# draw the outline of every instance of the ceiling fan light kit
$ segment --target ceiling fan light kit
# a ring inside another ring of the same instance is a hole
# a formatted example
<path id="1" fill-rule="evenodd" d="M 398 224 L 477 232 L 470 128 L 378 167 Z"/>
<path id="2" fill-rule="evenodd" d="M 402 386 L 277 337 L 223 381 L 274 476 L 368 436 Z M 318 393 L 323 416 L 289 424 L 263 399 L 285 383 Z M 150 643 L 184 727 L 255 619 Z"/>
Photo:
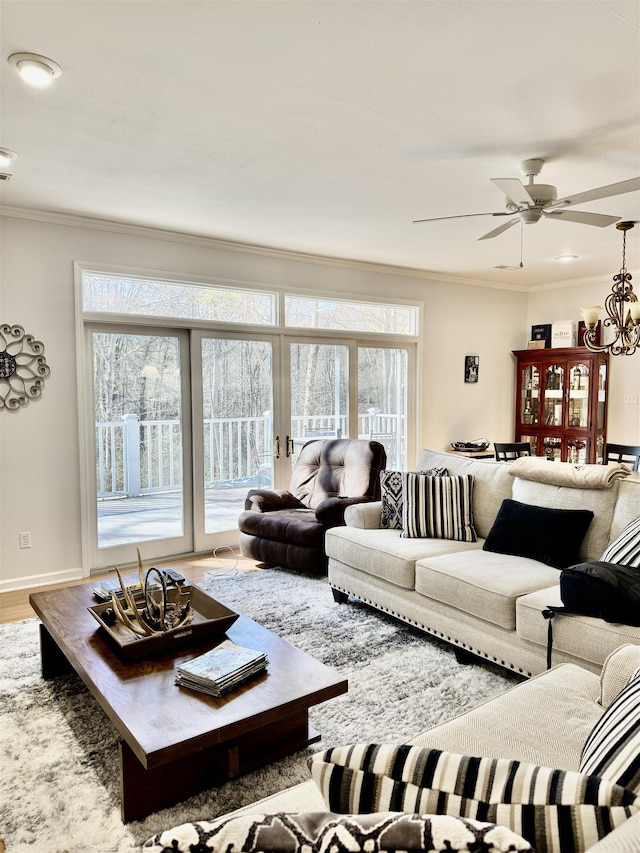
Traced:
<path id="1" fill-rule="evenodd" d="M 607 313 L 602 325 L 615 329 L 615 339 L 609 343 L 600 345 L 596 343 L 597 333 L 596 328 L 600 314 L 603 310 L 602 306 L 593 306 L 581 308 L 581 313 L 585 323 L 584 344 L 592 352 L 607 352 L 613 355 L 632 355 L 640 343 L 640 304 L 631 284 L 632 275 L 626 270 L 626 232 L 634 227 L 635 222 L 619 222 L 616 227 L 623 232 L 623 242 L 622 265 L 620 271 L 613 276 L 612 292 L 607 296 L 604 307 Z"/>

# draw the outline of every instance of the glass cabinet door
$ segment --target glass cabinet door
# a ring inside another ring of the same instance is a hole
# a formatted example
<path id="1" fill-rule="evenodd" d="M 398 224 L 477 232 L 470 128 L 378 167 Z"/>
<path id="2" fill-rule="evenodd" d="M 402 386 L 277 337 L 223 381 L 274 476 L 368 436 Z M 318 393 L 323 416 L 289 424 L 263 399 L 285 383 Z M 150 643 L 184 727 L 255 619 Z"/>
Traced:
<path id="1" fill-rule="evenodd" d="M 550 437 L 548 436 L 543 438 L 544 457 L 549 461 L 562 461 L 562 439 L 558 437 Z"/>
<path id="2" fill-rule="evenodd" d="M 582 465 L 587 464 L 588 456 L 589 440 L 585 438 L 569 438 L 567 444 L 567 461 L 573 464 Z"/>
<path id="3" fill-rule="evenodd" d="M 547 426 L 559 426 L 563 425 L 563 405 L 564 369 L 562 365 L 554 364 L 546 365 L 544 376 L 544 424 Z"/>
<path id="4" fill-rule="evenodd" d="M 589 366 L 583 363 L 576 363 L 569 368 L 568 409 L 568 421 L 567 426 L 572 427 L 587 428 L 589 416 L 589 393 L 590 371 Z"/>
<path id="5" fill-rule="evenodd" d="M 523 369 L 521 376 L 520 403 L 520 419 L 523 424 L 537 424 L 539 421 L 539 379 L 540 371 L 538 365 L 529 365 Z"/>

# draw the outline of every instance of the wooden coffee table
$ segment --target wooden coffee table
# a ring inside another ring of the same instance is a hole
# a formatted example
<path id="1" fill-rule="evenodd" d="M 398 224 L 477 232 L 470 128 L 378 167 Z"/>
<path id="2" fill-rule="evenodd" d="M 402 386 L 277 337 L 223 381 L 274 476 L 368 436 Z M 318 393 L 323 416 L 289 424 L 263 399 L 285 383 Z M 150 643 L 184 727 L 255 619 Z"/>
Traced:
<path id="1" fill-rule="evenodd" d="M 174 685 L 175 666 L 215 646 L 217 639 L 137 661 L 128 661 L 108 643 L 103 631 L 86 608 L 96 602 L 91 590 L 95 582 L 83 584 L 30 595 L 30 604 L 40 618 L 42 677 L 52 678 L 74 669 L 115 726 L 120 736 L 120 772 L 122 821 L 137 820 L 156 810 L 173 804 L 201 790 L 222 783 L 319 740 L 320 736 L 308 723 L 308 708 L 348 691 L 347 679 L 242 614 L 225 635 L 238 644 L 266 652 L 269 662 L 268 671 L 218 699 Z"/>

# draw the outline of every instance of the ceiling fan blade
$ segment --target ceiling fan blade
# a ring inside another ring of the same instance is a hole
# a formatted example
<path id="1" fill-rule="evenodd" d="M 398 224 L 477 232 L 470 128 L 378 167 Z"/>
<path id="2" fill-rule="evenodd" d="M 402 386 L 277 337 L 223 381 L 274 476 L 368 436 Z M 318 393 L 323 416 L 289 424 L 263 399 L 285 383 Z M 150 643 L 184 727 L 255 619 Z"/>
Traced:
<path id="1" fill-rule="evenodd" d="M 556 201 L 553 206 L 578 204 L 629 192 L 640 190 L 640 177 L 631 179 L 598 188 L 571 196 L 566 196 Z"/>
<path id="2" fill-rule="evenodd" d="M 425 222 L 440 221 L 445 220 L 483 216 L 511 216 L 514 214 L 510 212 L 489 212 L 485 213 L 481 213 L 441 217 L 413 220 L 413 224 Z"/>
<path id="3" fill-rule="evenodd" d="M 517 217 L 508 222 L 504 223 L 495 229 L 481 237 L 477 240 L 483 240 L 493 238 L 497 236 L 510 228 L 520 220 Z"/>
<path id="4" fill-rule="evenodd" d="M 519 179 L 511 178 L 507 178 L 499 179 L 491 179 L 491 182 L 499 188 L 507 197 L 510 201 L 519 206 L 528 206 L 534 204 L 534 200 L 529 193 L 526 188 Z"/>
<path id="5" fill-rule="evenodd" d="M 550 218 L 558 218 L 582 224 L 600 227 L 606 227 L 618 221 L 620 217 L 581 211 L 567 210 L 552 210 L 548 212 L 544 211 L 543 216 Z"/>

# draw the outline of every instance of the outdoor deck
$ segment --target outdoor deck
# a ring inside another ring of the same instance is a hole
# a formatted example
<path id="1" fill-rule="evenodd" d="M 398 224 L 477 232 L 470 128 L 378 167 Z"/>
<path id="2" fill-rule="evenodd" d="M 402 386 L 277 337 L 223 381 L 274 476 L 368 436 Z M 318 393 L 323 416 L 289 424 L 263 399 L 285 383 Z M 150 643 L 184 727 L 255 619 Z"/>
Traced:
<path id="1" fill-rule="evenodd" d="M 165 492 L 130 498 L 124 497 L 98 501 L 98 517 L 99 547 L 107 547 L 148 540 L 169 538 L 182 535 L 182 508 L 180 493 Z M 212 489 L 205 490 L 205 529 L 207 533 L 212 533 L 236 529 L 238 516 L 243 509 L 248 488 L 244 486 L 240 488 Z"/>

